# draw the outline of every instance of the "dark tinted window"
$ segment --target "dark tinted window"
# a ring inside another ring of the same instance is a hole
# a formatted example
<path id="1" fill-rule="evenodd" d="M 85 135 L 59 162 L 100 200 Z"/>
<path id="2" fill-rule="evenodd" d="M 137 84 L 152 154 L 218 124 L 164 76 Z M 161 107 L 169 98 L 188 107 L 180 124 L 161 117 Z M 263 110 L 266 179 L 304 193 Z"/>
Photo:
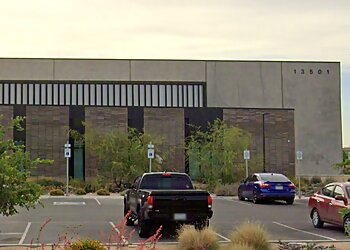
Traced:
<path id="1" fill-rule="evenodd" d="M 335 185 L 329 185 L 331 186 L 327 186 L 322 189 L 322 194 L 326 196 L 330 196 L 331 197 L 333 192 L 334 186 Z"/>
<path id="2" fill-rule="evenodd" d="M 178 190 L 193 189 L 193 186 L 189 177 L 185 175 L 171 175 L 167 176 L 160 174 L 158 175 L 148 175 L 144 176 L 142 180 L 140 185 L 140 189 L 169 189 Z"/>
<path id="3" fill-rule="evenodd" d="M 345 187 L 348 197 L 350 197 L 350 186 L 347 186 Z"/>
<path id="4" fill-rule="evenodd" d="M 276 182 L 286 182 L 290 181 L 287 177 L 281 174 L 260 174 L 260 176 L 261 180 L 265 181 Z"/>

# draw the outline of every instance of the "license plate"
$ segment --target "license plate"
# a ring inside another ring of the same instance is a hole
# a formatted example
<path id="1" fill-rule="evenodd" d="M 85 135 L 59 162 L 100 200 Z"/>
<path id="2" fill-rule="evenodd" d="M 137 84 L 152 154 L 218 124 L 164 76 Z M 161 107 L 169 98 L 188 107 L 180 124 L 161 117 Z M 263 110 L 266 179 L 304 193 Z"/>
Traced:
<path id="1" fill-rule="evenodd" d="M 174 220 L 186 220 L 187 217 L 185 213 L 175 213 L 174 216 Z"/>
<path id="2" fill-rule="evenodd" d="M 283 186 L 276 186 L 275 189 L 278 190 L 283 190 Z"/>

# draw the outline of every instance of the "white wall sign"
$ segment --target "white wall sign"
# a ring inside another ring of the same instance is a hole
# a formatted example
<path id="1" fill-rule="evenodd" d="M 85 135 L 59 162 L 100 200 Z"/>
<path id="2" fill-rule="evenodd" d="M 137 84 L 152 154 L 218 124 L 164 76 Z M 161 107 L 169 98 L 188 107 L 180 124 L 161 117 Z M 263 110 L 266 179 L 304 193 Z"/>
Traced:
<path id="1" fill-rule="evenodd" d="M 303 159 L 303 155 L 302 151 L 297 151 L 297 155 L 296 153 L 297 157 L 297 160 L 302 160 Z"/>

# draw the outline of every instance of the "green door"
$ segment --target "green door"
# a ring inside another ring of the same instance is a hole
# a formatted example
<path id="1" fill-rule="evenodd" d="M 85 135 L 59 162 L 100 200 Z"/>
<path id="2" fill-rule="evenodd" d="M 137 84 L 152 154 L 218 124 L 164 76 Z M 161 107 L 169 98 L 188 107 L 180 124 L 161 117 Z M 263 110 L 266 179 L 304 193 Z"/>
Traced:
<path id="1" fill-rule="evenodd" d="M 74 179 L 78 179 L 83 180 L 84 178 L 84 155 L 83 153 L 84 149 L 83 145 L 79 144 L 75 144 L 74 147 Z"/>

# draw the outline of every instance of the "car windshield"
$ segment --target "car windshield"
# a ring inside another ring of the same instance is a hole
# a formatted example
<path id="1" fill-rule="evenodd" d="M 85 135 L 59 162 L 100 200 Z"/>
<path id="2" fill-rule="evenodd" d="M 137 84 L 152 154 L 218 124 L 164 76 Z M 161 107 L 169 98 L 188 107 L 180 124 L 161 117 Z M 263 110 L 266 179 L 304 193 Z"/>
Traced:
<path id="1" fill-rule="evenodd" d="M 286 177 L 284 175 L 278 174 L 261 174 L 260 176 L 261 180 L 265 181 L 276 182 L 289 182 L 290 180 Z"/>
<path id="2" fill-rule="evenodd" d="M 142 180 L 140 185 L 140 189 L 163 189 L 182 190 L 193 189 L 193 186 L 191 181 L 189 177 L 185 175 L 174 175 L 168 174 L 162 175 L 164 174 L 155 175 L 151 174 L 153 175 L 145 175 Z"/>

